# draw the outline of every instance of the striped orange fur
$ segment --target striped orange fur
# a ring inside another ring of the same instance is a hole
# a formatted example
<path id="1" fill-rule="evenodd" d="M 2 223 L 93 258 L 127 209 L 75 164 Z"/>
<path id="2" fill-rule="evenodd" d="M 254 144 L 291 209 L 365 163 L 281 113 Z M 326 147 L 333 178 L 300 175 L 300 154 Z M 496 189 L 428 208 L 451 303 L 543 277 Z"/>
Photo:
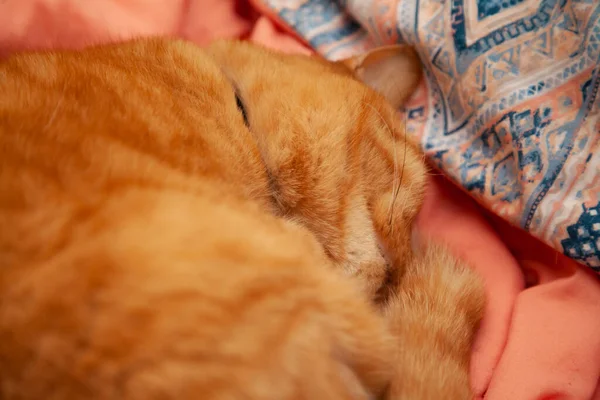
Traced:
<path id="1" fill-rule="evenodd" d="M 204 50 L 183 41 L 155 38 L 74 50 L 16 54 L 0 63 L 0 398 L 4 400 L 115 399 L 246 399 L 250 400 L 347 399 L 468 400 L 468 358 L 483 306 L 482 286 L 472 272 L 440 246 L 428 245 L 414 252 L 411 245 L 411 226 L 422 202 L 427 172 L 418 150 L 406 140 L 394 110 L 414 89 L 421 75 L 415 53 L 398 45 L 334 64 L 306 57 L 283 55 L 243 42 L 217 42 Z"/>

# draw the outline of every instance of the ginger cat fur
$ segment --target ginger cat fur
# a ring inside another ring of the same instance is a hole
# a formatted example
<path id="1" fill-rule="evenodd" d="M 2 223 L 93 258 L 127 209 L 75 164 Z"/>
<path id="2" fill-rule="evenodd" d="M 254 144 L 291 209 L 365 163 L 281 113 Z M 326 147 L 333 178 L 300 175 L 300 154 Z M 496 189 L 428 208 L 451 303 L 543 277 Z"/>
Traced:
<path id="1" fill-rule="evenodd" d="M 14 55 L 0 64 L 0 400 L 158 399 L 259 400 L 339 399 L 470 400 L 468 368 L 471 346 L 483 308 L 482 285 L 472 271 L 441 247 L 425 243 L 412 251 L 411 226 L 421 204 L 427 175 L 422 156 L 406 139 L 395 111 L 415 89 L 421 74 L 416 53 L 406 46 L 386 47 L 336 64 L 310 57 L 283 55 L 243 42 L 216 42 L 205 50 L 180 40 L 152 38 L 73 51 L 33 52 Z"/>

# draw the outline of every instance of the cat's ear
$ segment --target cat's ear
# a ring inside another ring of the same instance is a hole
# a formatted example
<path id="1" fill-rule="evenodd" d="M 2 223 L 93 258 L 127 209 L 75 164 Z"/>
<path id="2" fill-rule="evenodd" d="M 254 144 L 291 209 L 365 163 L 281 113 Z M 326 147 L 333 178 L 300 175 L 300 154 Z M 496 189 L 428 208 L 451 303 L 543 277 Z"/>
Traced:
<path id="1" fill-rule="evenodd" d="M 351 70 L 355 77 L 386 97 L 389 102 L 396 108 L 401 107 L 414 91 L 420 82 L 422 75 L 422 67 L 417 53 L 411 46 L 403 45 L 389 45 L 391 46 L 380 47 L 363 54 L 336 62 Z"/>

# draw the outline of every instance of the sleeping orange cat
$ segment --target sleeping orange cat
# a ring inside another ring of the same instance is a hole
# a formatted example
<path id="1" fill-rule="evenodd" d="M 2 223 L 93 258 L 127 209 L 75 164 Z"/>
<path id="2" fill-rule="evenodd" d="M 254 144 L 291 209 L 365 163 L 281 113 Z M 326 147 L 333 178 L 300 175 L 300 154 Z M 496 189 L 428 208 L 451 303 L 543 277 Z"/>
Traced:
<path id="1" fill-rule="evenodd" d="M 0 63 L 0 400 L 33 399 L 142 399 L 276 400 L 309 399 L 470 399 L 468 369 L 472 341 L 483 309 L 483 291 L 475 274 L 441 247 L 426 243 L 411 245 L 412 223 L 422 201 L 427 172 L 421 154 L 406 140 L 394 110 L 406 100 L 421 79 L 417 57 L 409 47 L 391 46 L 336 64 L 313 58 L 277 54 L 244 42 L 217 42 L 205 50 L 183 41 L 147 39 L 74 51 L 17 54 Z"/>

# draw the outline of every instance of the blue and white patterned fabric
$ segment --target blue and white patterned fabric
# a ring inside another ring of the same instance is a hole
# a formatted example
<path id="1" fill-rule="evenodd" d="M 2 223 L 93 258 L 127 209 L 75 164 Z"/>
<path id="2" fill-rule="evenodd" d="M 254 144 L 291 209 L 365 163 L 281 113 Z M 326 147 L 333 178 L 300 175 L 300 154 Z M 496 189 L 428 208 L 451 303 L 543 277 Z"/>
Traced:
<path id="1" fill-rule="evenodd" d="M 600 0 L 261 0 L 279 17 L 326 58 L 337 59 L 356 54 L 380 44 L 403 42 L 416 46 L 427 73 L 426 88 L 409 105 L 407 110 L 408 132 L 418 141 L 429 158 L 489 209 L 574 259 L 600 272 L 600 102 L 598 95 L 600 80 Z"/>

